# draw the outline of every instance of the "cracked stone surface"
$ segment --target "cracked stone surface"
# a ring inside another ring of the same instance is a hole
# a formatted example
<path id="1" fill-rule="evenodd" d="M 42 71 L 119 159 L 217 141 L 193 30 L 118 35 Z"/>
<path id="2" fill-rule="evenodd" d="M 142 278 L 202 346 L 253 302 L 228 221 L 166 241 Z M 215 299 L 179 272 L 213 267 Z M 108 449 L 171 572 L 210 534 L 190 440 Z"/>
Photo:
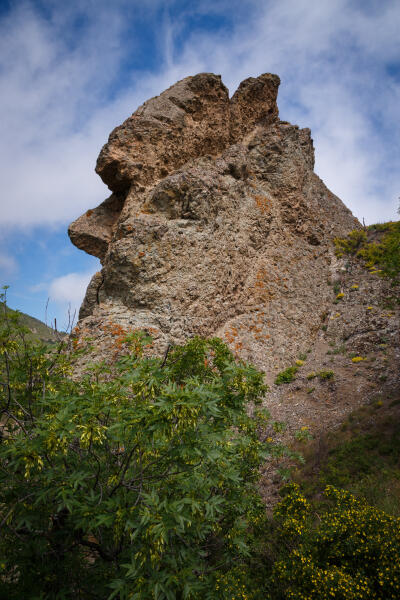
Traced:
<path id="1" fill-rule="evenodd" d="M 203 73 L 180 81 L 157 97 L 147 101 L 120 126 L 114 129 L 99 155 L 96 171 L 112 192 L 109 198 L 77 219 L 69 228 L 70 239 L 79 248 L 100 258 L 103 269 L 93 277 L 81 308 L 77 332 L 94 338 L 97 353 L 107 356 L 110 327 L 115 326 L 117 330 L 146 329 L 152 333 L 156 352 L 163 352 L 168 343 L 180 343 L 194 335 L 208 336 L 217 335 L 225 340 L 237 354 L 265 370 L 269 378 L 314 344 L 332 301 L 332 291 L 327 282 L 337 273 L 338 263 L 334 255 L 332 239 L 360 226 L 351 213 L 314 172 L 314 151 L 310 131 L 280 120 L 276 103 L 280 77 L 270 74 L 244 80 L 231 99 L 220 77 L 213 74 Z"/>

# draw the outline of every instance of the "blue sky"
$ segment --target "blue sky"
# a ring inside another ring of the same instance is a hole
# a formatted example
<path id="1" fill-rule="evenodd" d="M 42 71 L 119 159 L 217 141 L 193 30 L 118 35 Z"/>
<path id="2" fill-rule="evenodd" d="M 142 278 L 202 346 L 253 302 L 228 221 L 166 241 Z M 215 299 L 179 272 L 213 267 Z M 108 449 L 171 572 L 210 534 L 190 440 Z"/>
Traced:
<path id="1" fill-rule="evenodd" d="M 0 284 L 9 284 L 9 304 L 43 320 L 48 297 L 47 319 L 64 325 L 69 305 L 72 312 L 78 308 L 90 277 L 99 267 L 99 261 L 71 246 L 66 232 L 69 222 L 110 195 L 94 170 L 96 158 L 110 131 L 132 113 L 144 101 L 183 77 L 204 71 L 219 73 L 232 94 L 242 79 L 266 72 L 278 73 L 282 81 L 278 99 L 281 118 L 312 129 L 316 153 L 316 171 L 325 182 L 366 223 L 395 219 L 400 195 L 400 4 L 399 0 L 228 0 L 201 1 L 136 0 L 0 1 L 0 170 L 2 191 L 0 217 Z"/>

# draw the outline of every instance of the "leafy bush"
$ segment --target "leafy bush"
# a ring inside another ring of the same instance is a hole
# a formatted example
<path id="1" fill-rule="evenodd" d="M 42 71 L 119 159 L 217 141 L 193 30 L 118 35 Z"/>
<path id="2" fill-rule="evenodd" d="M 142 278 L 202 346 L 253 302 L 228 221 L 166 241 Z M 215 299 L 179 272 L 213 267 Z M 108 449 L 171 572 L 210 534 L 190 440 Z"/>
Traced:
<path id="1" fill-rule="evenodd" d="M 291 366 L 280 372 L 277 376 L 275 380 L 275 385 L 279 385 L 292 382 L 295 378 L 298 368 L 297 366 Z"/>
<path id="2" fill-rule="evenodd" d="M 9 317 L 5 312 L 0 319 L 1 432 L 0 455 L 0 597 L 10 599 L 123 599 L 225 598 L 218 583 L 222 579 L 230 582 L 229 598 L 251 597 L 240 573 L 251 552 L 252 530 L 264 517 L 264 509 L 256 489 L 259 468 L 273 444 L 259 441 L 260 428 L 269 417 L 255 405 L 251 419 L 246 409 L 249 402 L 258 403 L 266 389 L 261 372 L 236 360 L 221 340 L 192 339 L 185 346 L 174 348 L 164 360 L 143 356 L 148 339 L 135 332 L 127 341 L 131 351 L 118 362 L 115 375 L 109 374 L 104 364 L 93 366 L 79 382 L 70 378 L 73 356 L 61 346 L 55 351 L 27 340 L 16 316 Z"/>
<path id="3" fill-rule="evenodd" d="M 277 535 L 282 541 L 281 548 L 285 548 L 273 567 L 271 582 L 271 598 L 301 600 L 305 598 L 312 600 L 327 600 L 333 598 L 340 600 L 394 600 L 400 597 L 400 519 L 392 517 L 357 499 L 346 491 L 340 491 L 330 486 L 325 489 L 326 506 L 318 510 L 318 518 L 310 504 L 300 493 L 298 486 L 291 484 L 285 497 L 275 510 L 275 518 L 278 525 Z"/>

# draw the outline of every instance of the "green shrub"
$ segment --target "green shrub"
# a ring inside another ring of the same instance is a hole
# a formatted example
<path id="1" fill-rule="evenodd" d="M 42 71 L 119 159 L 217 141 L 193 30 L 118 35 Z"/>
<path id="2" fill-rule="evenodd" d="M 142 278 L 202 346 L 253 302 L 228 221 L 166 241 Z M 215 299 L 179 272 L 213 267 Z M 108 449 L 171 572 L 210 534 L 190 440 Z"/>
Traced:
<path id="1" fill-rule="evenodd" d="M 320 380 L 329 380 L 334 378 L 334 371 L 330 370 L 322 370 L 316 374 L 318 376 Z"/>
<path id="2" fill-rule="evenodd" d="M 275 384 L 278 385 L 284 384 L 292 382 L 295 378 L 298 368 L 297 366 L 291 366 L 280 372 L 277 376 L 275 380 Z"/>
<path id="3" fill-rule="evenodd" d="M 184 346 L 172 349 L 165 361 L 142 355 L 148 340 L 138 332 L 126 339 L 131 351 L 118 362 L 115 377 L 102 364 L 93 366 L 79 382 L 71 379 L 71 357 L 62 347 L 52 351 L 44 346 L 27 341 L 17 316 L 10 319 L 5 313 L 0 318 L 1 432 L 0 455 L 0 597 L 10 600 L 63 598 L 138 600 L 224 598 L 218 583 L 222 578 L 237 590 L 229 598 L 250 598 L 249 585 L 239 576 L 251 553 L 252 531 L 264 517 L 264 510 L 256 486 L 260 466 L 271 449 L 271 442 L 259 442 L 259 431 L 268 416 L 256 406 L 266 391 L 262 373 L 236 359 L 220 339 L 204 340 L 195 337 Z M 254 402 L 253 417 L 248 416 L 247 405 Z"/>
<path id="4" fill-rule="evenodd" d="M 365 231 L 361 229 L 357 229 L 352 231 L 348 234 L 347 238 L 335 238 L 334 241 L 335 248 L 335 252 L 338 257 L 341 257 L 345 254 L 355 255 L 362 246 L 363 246 L 367 239 L 367 235 Z"/>
<path id="5" fill-rule="evenodd" d="M 328 486 L 325 491 L 325 506 L 318 507 L 318 516 L 300 492 L 298 486 L 292 485 L 283 501 L 277 506 L 274 513 L 277 526 L 277 538 L 282 540 L 280 557 L 273 566 L 271 581 L 271 598 L 278 600 L 294 599 L 327 600 L 334 598 L 341 600 L 394 600 L 400 598 L 400 519 L 388 515 L 358 500 L 348 492 Z"/>

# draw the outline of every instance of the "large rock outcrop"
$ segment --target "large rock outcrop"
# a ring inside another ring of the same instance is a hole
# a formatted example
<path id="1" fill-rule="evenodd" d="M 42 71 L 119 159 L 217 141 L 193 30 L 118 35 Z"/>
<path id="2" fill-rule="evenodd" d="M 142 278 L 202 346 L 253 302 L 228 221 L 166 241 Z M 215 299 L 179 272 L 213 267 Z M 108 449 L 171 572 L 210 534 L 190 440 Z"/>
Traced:
<path id="1" fill-rule="evenodd" d="M 101 344 L 112 323 L 119 327 L 149 329 L 160 352 L 170 343 L 178 343 L 195 334 L 204 336 L 217 335 L 225 339 L 238 354 L 270 372 L 285 365 L 313 342 L 332 297 L 327 281 L 336 267 L 331 238 L 344 235 L 359 225 L 353 215 L 313 172 L 314 152 L 310 131 L 279 120 L 276 99 L 280 80 L 276 75 L 266 74 L 243 81 L 231 99 L 219 76 L 204 73 L 182 80 L 158 96 L 146 102 L 129 118 L 112 132 L 98 159 L 96 170 L 112 193 L 107 200 L 72 223 L 69 232 L 72 242 L 81 249 L 100 258 L 103 268 L 91 281 L 80 314 L 79 329 L 90 333 Z"/>

